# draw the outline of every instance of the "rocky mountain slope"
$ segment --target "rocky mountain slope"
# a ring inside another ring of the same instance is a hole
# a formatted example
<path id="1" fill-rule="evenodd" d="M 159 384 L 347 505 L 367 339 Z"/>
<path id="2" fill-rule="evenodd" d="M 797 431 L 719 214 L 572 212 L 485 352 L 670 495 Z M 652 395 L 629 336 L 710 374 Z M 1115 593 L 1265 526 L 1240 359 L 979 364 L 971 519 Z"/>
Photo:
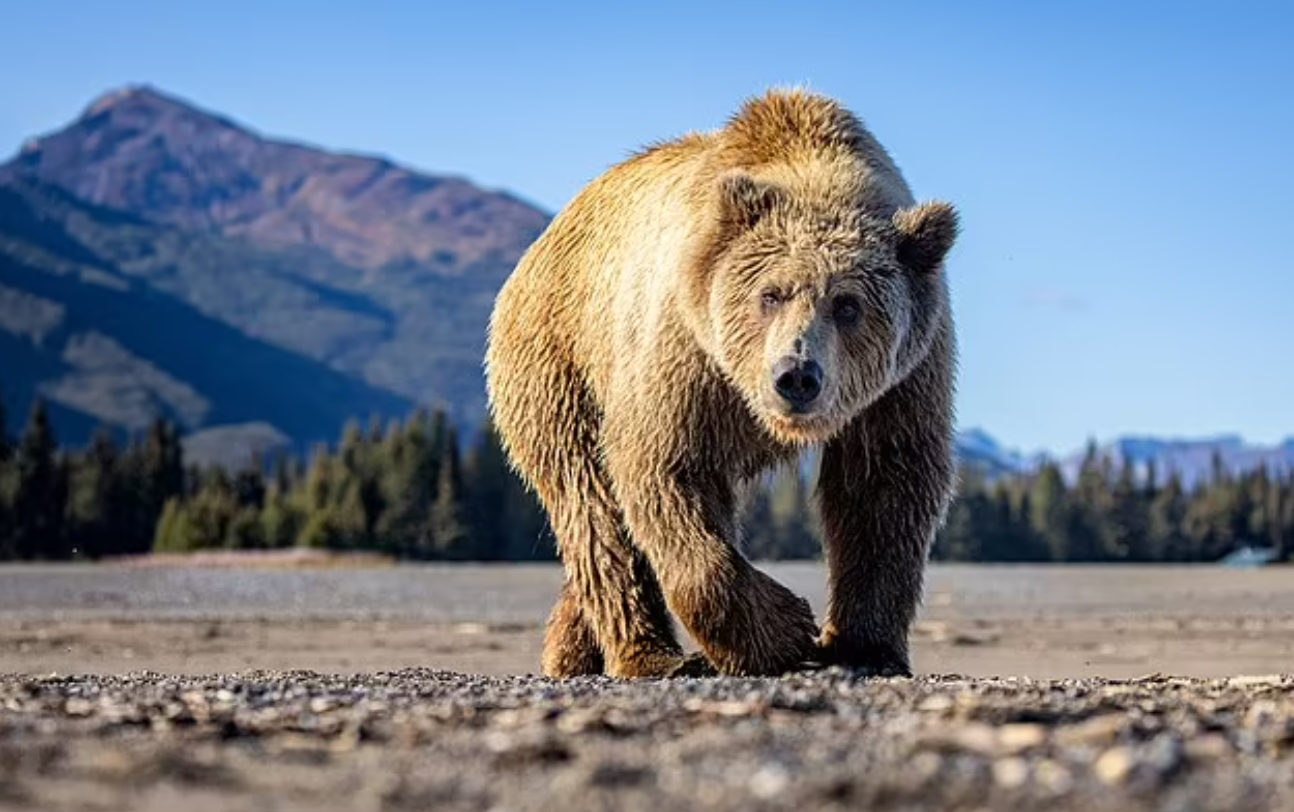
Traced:
<path id="1" fill-rule="evenodd" d="M 292 351 L 258 339 L 127 272 L 101 254 L 150 251 L 180 238 L 171 231 L 83 204 L 58 190 L 22 183 L 0 188 L 0 379 L 11 413 L 38 392 L 54 404 L 56 425 L 63 441 L 82 442 L 97 424 L 138 432 L 158 413 L 174 419 L 188 433 L 212 426 L 240 427 L 243 439 L 254 437 L 271 445 L 290 438 L 303 442 L 332 437 L 348 417 L 373 413 L 400 413 L 412 408 L 411 401 Z M 192 254 L 227 254 L 234 265 L 261 259 L 254 251 L 240 255 L 218 238 L 182 237 Z"/>

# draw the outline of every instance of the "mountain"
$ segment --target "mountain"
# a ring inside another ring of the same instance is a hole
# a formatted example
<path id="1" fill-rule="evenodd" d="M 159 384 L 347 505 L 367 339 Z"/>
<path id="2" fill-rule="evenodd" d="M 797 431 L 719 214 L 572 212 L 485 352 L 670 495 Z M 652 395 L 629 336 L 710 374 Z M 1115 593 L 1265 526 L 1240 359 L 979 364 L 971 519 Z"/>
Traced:
<path id="1" fill-rule="evenodd" d="M 1123 437 L 1095 447 L 1098 455 L 1108 456 L 1116 467 L 1127 461 L 1143 477 L 1152 462 L 1161 478 L 1175 471 L 1188 488 L 1207 480 L 1214 475 L 1215 459 L 1224 471 L 1233 475 L 1266 467 L 1270 472 L 1279 474 L 1294 471 L 1294 438 L 1271 446 L 1246 443 L 1239 435 L 1229 435 L 1191 439 L 1136 436 Z M 1062 473 L 1070 481 L 1076 480 L 1086 452 L 1069 455 L 1060 462 Z"/>
<path id="2" fill-rule="evenodd" d="M 969 428 L 959 432 L 956 439 L 956 445 L 959 457 L 962 462 L 977 469 L 989 477 L 1022 473 L 1033 468 L 1037 463 L 1037 458 L 1028 456 L 1006 447 L 987 432 L 979 428 Z"/>
<path id="3" fill-rule="evenodd" d="M 126 431 L 141 431 L 155 415 L 166 415 L 191 434 L 215 426 L 250 428 L 259 446 L 331 438 L 349 417 L 372 413 L 404 413 L 413 408 L 412 402 L 291 351 L 258 340 L 104 261 L 94 248 L 100 240 L 116 241 L 119 251 L 143 251 L 176 238 L 170 231 L 85 205 L 59 190 L 19 183 L 0 187 L 0 383 L 12 411 L 38 393 L 53 403 L 57 433 L 64 441 L 82 443 L 98 424 Z M 193 252 L 203 252 L 203 239 L 191 236 Z"/>
<path id="4" fill-rule="evenodd" d="M 1099 457 L 1107 457 L 1117 469 L 1127 460 L 1139 477 L 1144 477 L 1152 463 L 1161 479 L 1175 471 L 1188 489 L 1213 477 L 1216 460 L 1224 471 L 1234 475 L 1265 467 L 1274 474 L 1294 471 L 1294 438 L 1268 446 L 1247 443 L 1239 435 L 1225 434 L 1216 436 L 1189 439 L 1142 436 L 1118 437 L 1104 443 L 1094 443 L 1091 447 Z M 1034 472 L 1049 459 L 1056 461 L 1066 482 L 1075 483 L 1089 449 L 1055 457 L 1043 453 L 1025 454 L 1007 447 L 980 428 L 960 431 L 956 442 L 961 460 L 990 477 Z"/>
<path id="5" fill-rule="evenodd" d="M 415 404 L 442 406 L 465 427 L 479 422 L 484 411 L 483 354 L 485 329 L 495 293 L 520 256 L 548 222 L 549 215 L 510 195 L 481 189 L 460 178 L 421 174 L 376 157 L 335 153 L 275 139 L 151 87 L 131 87 L 99 98 L 65 128 L 28 142 L 0 171 L 0 191 L 6 192 L 0 334 L 6 362 L 0 374 L 11 412 L 22 409 L 30 392 L 42 391 L 61 407 L 58 425 L 74 440 L 97 420 L 127 427 L 158 406 L 195 430 L 238 421 L 261 421 L 302 443 L 335 438 L 345 416 L 401 415 Z M 65 383 L 69 368 L 90 369 L 105 364 L 116 370 L 117 384 Z M 197 361 L 195 344 L 211 339 L 216 326 L 225 342 L 241 339 L 241 352 L 226 342 Z M 264 358 L 297 363 L 297 377 L 259 376 L 276 368 Z M 280 409 L 295 397 L 311 416 L 292 421 Z M 300 377 L 309 366 L 320 379 L 308 389 Z"/>
<path id="6" fill-rule="evenodd" d="M 110 93 L 91 104 L 77 120 L 59 132 L 26 143 L 17 157 L 0 169 L 0 181 L 21 175 L 62 187 L 80 199 L 157 223 L 245 238 L 265 245 L 318 247 L 343 264 L 362 271 L 360 279 L 413 268 L 432 275 L 456 276 L 510 265 L 548 222 L 545 214 L 507 194 L 482 190 L 463 179 L 416 174 L 381 158 L 332 153 L 263 136 L 246 127 L 150 87 L 140 85 Z"/>

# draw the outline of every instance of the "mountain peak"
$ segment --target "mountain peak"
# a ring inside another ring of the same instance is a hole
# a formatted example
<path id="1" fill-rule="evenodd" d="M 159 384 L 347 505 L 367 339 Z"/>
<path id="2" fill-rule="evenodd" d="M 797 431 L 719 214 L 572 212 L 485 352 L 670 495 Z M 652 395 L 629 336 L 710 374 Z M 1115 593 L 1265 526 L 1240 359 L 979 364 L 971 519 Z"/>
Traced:
<path id="1" fill-rule="evenodd" d="M 121 105 L 134 104 L 177 106 L 189 107 L 175 97 L 163 92 L 150 84 L 133 84 L 110 90 L 92 101 L 82 116 L 88 118 Z"/>
<path id="2" fill-rule="evenodd" d="M 154 132 L 181 129 L 188 133 L 205 131 L 214 132 L 234 130 L 250 138 L 260 138 L 247 127 L 227 117 L 202 107 L 180 96 L 147 84 L 131 84 L 109 91 L 92 101 L 85 109 L 66 129 L 74 132 L 104 127 L 121 130 Z M 48 139 L 37 140 L 37 145 Z"/>
<path id="3" fill-rule="evenodd" d="M 163 225 L 207 231 L 279 247 L 307 246 L 324 250 L 343 263 L 362 270 L 417 267 L 448 276 L 507 256 L 512 262 L 547 224 L 547 214 L 510 196 L 481 189 L 463 179 L 419 174 L 378 158 L 331 152 L 269 137 L 146 83 L 117 88 L 95 99 L 79 117 L 63 129 L 28 143 L 10 163 L 0 166 L 0 182 L 26 178 L 62 188 L 82 200 Z"/>

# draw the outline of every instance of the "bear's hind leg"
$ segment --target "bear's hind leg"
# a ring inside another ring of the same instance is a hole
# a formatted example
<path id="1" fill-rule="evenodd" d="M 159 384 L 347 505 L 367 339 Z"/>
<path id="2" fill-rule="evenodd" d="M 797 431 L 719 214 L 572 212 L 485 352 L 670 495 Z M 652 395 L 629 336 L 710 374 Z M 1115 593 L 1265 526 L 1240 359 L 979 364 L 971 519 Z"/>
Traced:
<path id="1" fill-rule="evenodd" d="M 567 678 L 576 676 L 601 674 L 604 670 L 604 658 L 593 628 L 585 616 L 569 580 L 564 583 L 556 604 L 551 612 L 546 629 L 542 662 L 543 673 L 553 678 Z"/>

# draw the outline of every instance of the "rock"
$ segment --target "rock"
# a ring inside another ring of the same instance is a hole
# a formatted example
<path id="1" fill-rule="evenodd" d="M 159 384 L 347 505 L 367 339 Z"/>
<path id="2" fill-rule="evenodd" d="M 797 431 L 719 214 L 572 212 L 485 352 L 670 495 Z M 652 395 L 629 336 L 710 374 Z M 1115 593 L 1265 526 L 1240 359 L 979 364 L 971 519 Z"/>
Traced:
<path id="1" fill-rule="evenodd" d="M 928 734 L 917 745 L 932 750 L 947 752 L 965 752 L 985 756 L 994 756 L 998 751 L 998 738 L 996 730 L 988 724 L 973 722 L 945 730 L 941 729 Z"/>
<path id="2" fill-rule="evenodd" d="M 949 711 L 956 707 L 956 703 L 954 699 L 944 694 L 936 694 L 922 699 L 915 709 L 923 712 L 936 713 L 941 713 Z"/>
<path id="3" fill-rule="evenodd" d="M 1029 780 L 1030 770 L 1028 762 L 1018 757 L 1011 757 L 994 762 L 991 767 L 994 780 L 999 786 L 1008 789 L 1015 789 L 1022 786 Z"/>
<path id="4" fill-rule="evenodd" d="M 1218 733 L 1210 733 L 1188 739 L 1184 744 L 1184 756 L 1191 761 L 1206 761 L 1224 758 L 1234 753 L 1235 749 L 1225 735 Z"/>
<path id="5" fill-rule="evenodd" d="M 1014 755 L 1036 748 L 1046 743 L 1047 739 L 1047 730 L 1042 724 L 1024 723 L 1005 724 L 997 733 L 997 746 L 999 752 Z"/>
<path id="6" fill-rule="evenodd" d="M 1085 720 L 1076 724 L 1064 726 L 1055 731 L 1054 740 L 1063 747 L 1106 745 L 1115 741 L 1127 724 L 1127 717 L 1122 714 L 1106 713 Z"/>
<path id="7" fill-rule="evenodd" d="M 1234 688 L 1278 687 L 1286 683 L 1286 677 L 1279 675 L 1244 675 L 1231 678 L 1227 680 L 1227 686 Z"/>
<path id="8" fill-rule="evenodd" d="M 94 712 L 95 708 L 94 703 L 86 699 L 79 697 L 73 697 L 68 699 L 64 705 L 64 712 L 67 716 L 76 717 L 84 717 L 89 716 Z"/>
<path id="9" fill-rule="evenodd" d="M 1135 765 L 1132 751 L 1126 746 L 1115 746 L 1102 753 L 1093 764 L 1093 771 L 1097 778 L 1107 785 L 1114 786 L 1120 785 L 1127 781 Z"/>
<path id="10" fill-rule="evenodd" d="M 763 799 L 771 799 L 781 794 L 790 783 L 791 775 L 784 765 L 774 762 L 770 762 L 761 766 L 757 772 L 750 778 L 749 787 L 752 793 L 757 797 Z"/>
<path id="11" fill-rule="evenodd" d="M 1071 772 L 1063 765 L 1053 760 L 1044 760 L 1038 764 L 1034 771 L 1035 780 L 1052 795 L 1057 796 L 1067 795 L 1072 791 L 1074 784 L 1074 779 Z"/>

